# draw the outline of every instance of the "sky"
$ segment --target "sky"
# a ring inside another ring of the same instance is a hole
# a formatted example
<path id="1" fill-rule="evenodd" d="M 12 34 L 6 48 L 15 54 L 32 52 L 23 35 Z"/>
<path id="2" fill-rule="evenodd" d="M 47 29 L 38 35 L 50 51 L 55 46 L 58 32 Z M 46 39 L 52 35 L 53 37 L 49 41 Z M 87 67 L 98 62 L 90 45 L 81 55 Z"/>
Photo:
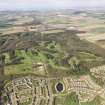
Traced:
<path id="1" fill-rule="evenodd" d="M 105 0 L 0 0 L 0 10 L 27 10 L 42 9 L 71 9 L 86 8 L 101 8 L 105 7 Z"/>

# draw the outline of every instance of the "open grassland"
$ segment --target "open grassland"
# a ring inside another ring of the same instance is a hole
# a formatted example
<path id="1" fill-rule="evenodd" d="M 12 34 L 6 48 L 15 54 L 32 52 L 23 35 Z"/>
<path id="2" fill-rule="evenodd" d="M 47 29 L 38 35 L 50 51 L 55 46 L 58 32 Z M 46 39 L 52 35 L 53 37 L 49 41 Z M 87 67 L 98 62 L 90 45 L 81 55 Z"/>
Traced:
<path id="1" fill-rule="evenodd" d="M 103 99 L 101 97 L 97 96 L 96 95 L 95 99 L 89 102 L 80 103 L 82 104 L 80 105 L 101 105 L 101 103 Z"/>
<path id="2" fill-rule="evenodd" d="M 20 57 L 25 58 L 20 62 L 22 63 L 16 64 L 12 64 L 6 65 L 5 70 L 5 74 L 7 75 L 24 74 L 32 73 L 33 74 L 46 75 L 46 72 L 50 76 L 68 76 L 72 74 L 74 74 L 72 70 L 72 68 L 74 69 L 78 69 L 78 70 L 80 69 L 81 73 L 82 73 L 83 70 L 85 73 L 87 68 L 83 67 L 82 68 L 81 62 L 87 62 L 85 63 L 89 64 L 93 63 L 93 66 L 96 61 L 97 63 L 97 64 L 104 61 L 102 57 L 98 57 L 97 55 L 89 53 L 83 52 L 79 52 L 75 53 L 68 59 L 67 60 L 68 63 L 66 65 L 66 63 L 62 65 L 63 64 L 60 64 L 56 63 L 60 60 L 60 56 L 62 56 L 62 54 L 57 52 L 55 53 L 52 52 L 52 50 L 49 52 L 45 51 L 41 51 L 40 53 L 40 51 L 36 53 L 32 53 L 32 51 L 25 52 L 24 50 L 17 50 L 16 52 L 16 56 L 22 58 Z M 38 64 L 36 63 L 42 63 L 46 65 L 46 68 L 44 68 L 45 70 L 37 70 L 37 68 L 33 68 L 34 64 Z M 6 64 L 11 63 L 11 61 L 9 57 L 8 53 L 3 54 L 6 56 Z M 60 48 L 60 47 L 56 45 L 58 50 L 62 50 L 58 48 Z M 75 64 L 77 65 L 78 67 L 77 67 L 76 68 Z M 49 47 L 51 45 L 48 45 L 48 49 Z M 53 44 L 54 43 L 50 44 L 53 45 Z M 79 67 L 80 66 L 80 67 L 81 68 L 77 68 Z M 47 71 L 45 71 L 46 69 Z M 66 66 L 63 66 L 64 65 Z M 85 71 L 84 70 L 85 68 Z"/>
<path id="3" fill-rule="evenodd" d="M 77 97 L 76 93 L 71 93 L 71 94 L 66 96 L 66 98 L 64 102 L 64 105 L 79 105 L 78 95 Z"/>
<path id="4" fill-rule="evenodd" d="M 32 67 L 33 67 L 33 63 L 42 62 L 44 61 L 44 58 L 42 54 L 41 53 L 37 56 L 34 55 L 30 52 L 25 53 L 25 51 L 17 51 L 16 54 L 20 57 L 24 57 L 24 60 L 23 58 L 22 63 L 14 65 L 10 65 L 6 66 L 5 70 L 6 68 L 5 73 L 7 75 L 20 74 L 24 74 L 33 73 L 34 75 L 35 72 Z M 7 62 L 8 60 L 8 55 L 7 57 Z"/>

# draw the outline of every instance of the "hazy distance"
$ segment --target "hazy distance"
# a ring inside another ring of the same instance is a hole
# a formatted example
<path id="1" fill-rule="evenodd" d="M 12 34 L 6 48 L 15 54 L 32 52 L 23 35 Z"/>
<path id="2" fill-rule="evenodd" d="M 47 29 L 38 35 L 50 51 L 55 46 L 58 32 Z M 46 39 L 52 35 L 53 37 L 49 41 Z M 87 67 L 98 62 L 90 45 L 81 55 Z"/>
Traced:
<path id="1" fill-rule="evenodd" d="M 41 9 L 39 10 L 44 9 L 77 9 L 81 8 L 86 9 L 88 8 L 89 9 L 93 8 L 98 9 L 104 9 L 105 5 L 105 0 L 0 0 L 0 10 L 32 10 Z"/>

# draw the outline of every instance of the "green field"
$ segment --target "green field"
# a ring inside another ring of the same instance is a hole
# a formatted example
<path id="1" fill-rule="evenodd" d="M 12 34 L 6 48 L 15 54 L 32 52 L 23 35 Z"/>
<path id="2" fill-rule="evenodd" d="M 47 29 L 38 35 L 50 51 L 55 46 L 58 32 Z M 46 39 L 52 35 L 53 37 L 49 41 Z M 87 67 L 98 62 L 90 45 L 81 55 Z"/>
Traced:
<path id="1" fill-rule="evenodd" d="M 78 95 L 77 97 L 76 93 L 71 93 L 71 94 L 66 96 L 66 98 L 64 102 L 64 105 L 79 105 Z"/>
<path id="2" fill-rule="evenodd" d="M 30 51 L 26 53 L 25 51 L 17 51 L 16 54 L 18 57 L 24 57 L 24 61 L 23 59 L 21 64 L 11 65 L 9 65 L 5 67 L 5 74 L 8 75 L 19 74 L 23 74 L 34 73 L 34 71 L 32 67 L 33 65 L 33 63 L 42 62 L 46 61 L 45 60 L 45 58 L 42 53 L 40 53 L 36 56 L 37 55 L 32 54 L 32 52 L 30 52 Z M 10 62 L 8 59 L 8 54 L 7 57 L 6 61 L 9 62 Z"/>
<path id="3" fill-rule="evenodd" d="M 94 33 L 98 33 L 102 34 L 105 33 L 105 27 L 98 27 L 90 29 L 90 32 Z"/>
<path id="4" fill-rule="evenodd" d="M 96 96 L 94 100 L 89 102 L 81 103 L 81 105 L 101 105 L 101 103 L 103 99 L 101 97 L 97 96 Z"/>

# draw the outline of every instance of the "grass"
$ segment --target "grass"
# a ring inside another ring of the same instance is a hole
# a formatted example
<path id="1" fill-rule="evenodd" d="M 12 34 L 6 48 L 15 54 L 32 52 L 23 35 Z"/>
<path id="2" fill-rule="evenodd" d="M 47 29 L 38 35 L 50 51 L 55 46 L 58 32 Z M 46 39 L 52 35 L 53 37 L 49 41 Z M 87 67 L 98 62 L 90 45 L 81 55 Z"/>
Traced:
<path id="1" fill-rule="evenodd" d="M 19 56 L 26 58 L 22 61 L 22 64 L 12 65 L 6 66 L 5 70 L 6 68 L 5 72 L 6 70 L 6 75 L 15 74 L 27 73 L 31 73 L 32 71 L 32 61 L 30 57 L 28 56 L 23 52 L 22 51 L 20 56 L 19 52 L 17 52 L 17 56 L 19 53 Z"/>
<path id="2" fill-rule="evenodd" d="M 97 28 L 93 28 L 89 31 L 91 32 L 96 33 L 105 33 L 105 27 L 95 27 Z"/>
<path id="3" fill-rule="evenodd" d="M 46 53 L 42 51 L 37 53 L 39 54 L 37 55 L 34 54 L 30 51 L 27 52 L 23 51 L 18 51 L 17 49 L 16 54 L 16 56 L 20 57 L 24 57 L 26 59 L 22 60 L 22 63 L 21 64 L 13 65 L 9 65 L 5 67 L 5 74 L 8 75 L 23 74 L 30 74 L 28 73 L 34 74 L 43 75 L 41 74 L 45 75 L 45 72 L 41 73 L 41 71 L 34 72 L 36 71 L 34 70 L 33 69 L 33 63 L 41 62 L 42 63 L 48 64 L 50 66 L 47 66 L 48 74 L 50 76 L 69 76 L 71 72 L 70 70 L 71 69 L 67 67 L 62 65 L 55 64 L 56 61 L 54 61 L 58 58 L 59 60 L 61 55 L 62 57 L 61 53 L 56 53 L 55 55 L 53 54 L 54 55 L 54 59 L 48 59 L 46 55 L 48 53 L 44 54 Z M 91 62 L 89 61 L 94 61 L 98 60 L 99 61 L 103 59 L 99 57 L 98 57 L 93 54 L 82 52 L 77 52 L 76 55 L 73 56 L 76 57 L 78 61 L 79 62 L 83 61 L 84 63 L 84 61 Z M 10 62 L 9 57 L 10 56 L 6 53 L 5 52 L 6 58 L 6 63 Z M 52 54 L 50 51 L 49 54 L 51 53 Z"/>
<path id="4" fill-rule="evenodd" d="M 53 93 L 54 94 L 58 93 L 57 92 L 55 88 L 55 86 L 58 82 L 58 80 L 53 80 L 55 81 L 51 81 L 51 85 Z"/>
<path id="5" fill-rule="evenodd" d="M 60 96 L 58 97 L 54 97 L 54 101 L 53 105 L 63 105 L 65 98 L 66 97 Z"/>
<path id="6" fill-rule="evenodd" d="M 69 94 L 71 95 L 66 96 L 66 98 L 64 102 L 64 105 L 79 105 L 78 95 L 77 97 L 76 93 L 72 92 L 74 93 Z"/>
<path id="7" fill-rule="evenodd" d="M 78 54 L 76 55 L 78 59 L 80 59 L 82 61 L 91 61 L 102 60 L 102 58 L 90 53 L 82 52 L 78 52 L 80 53 L 76 53 Z"/>
<path id="8" fill-rule="evenodd" d="M 97 95 L 93 101 L 81 103 L 81 105 L 101 105 L 102 98 L 98 96 Z"/>
<path id="9" fill-rule="evenodd" d="M 48 59 L 46 55 L 45 55 L 43 51 L 42 52 L 38 52 L 38 55 L 33 54 L 31 51 L 26 52 L 24 51 L 18 51 L 17 49 L 16 54 L 16 56 L 20 57 L 24 57 L 24 61 L 23 59 L 21 64 L 11 65 L 9 65 L 5 67 L 5 74 L 8 75 L 23 74 L 35 73 L 34 72 L 34 71 L 32 67 L 33 65 L 33 63 L 41 62 L 44 63 L 49 63 L 47 64 L 51 65 L 51 66 L 54 70 L 50 72 L 53 72 L 55 74 L 57 69 L 57 72 L 60 68 L 60 72 L 64 71 L 67 69 L 65 67 L 61 66 L 55 65 L 54 61 L 52 59 Z M 11 61 L 9 59 L 9 55 L 6 53 L 5 52 L 6 58 L 6 63 L 10 63 Z M 51 71 L 49 70 L 48 70 L 49 72 Z"/>
<path id="10" fill-rule="evenodd" d="M 45 58 L 42 53 L 39 53 L 38 56 L 32 54 L 30 51 L 26 53 L 25 51 L 16 51 L 16 55 L 22 57 L 26 58 L 24 60 L 23 59 L 21 64 L 13 65 L 9 65 L 5 67 L 5 72 L 6 70 L 5 74 L 8 75 L 21 74 L 25 74 L 34 73 L 33 68 L 32 68 L 34 61 L 35 63 L 38 62 L 44 62 L 45 60 Z M 8 54 L 6 60 L 7 58 L 7 63 L 8 61 Z"/>

